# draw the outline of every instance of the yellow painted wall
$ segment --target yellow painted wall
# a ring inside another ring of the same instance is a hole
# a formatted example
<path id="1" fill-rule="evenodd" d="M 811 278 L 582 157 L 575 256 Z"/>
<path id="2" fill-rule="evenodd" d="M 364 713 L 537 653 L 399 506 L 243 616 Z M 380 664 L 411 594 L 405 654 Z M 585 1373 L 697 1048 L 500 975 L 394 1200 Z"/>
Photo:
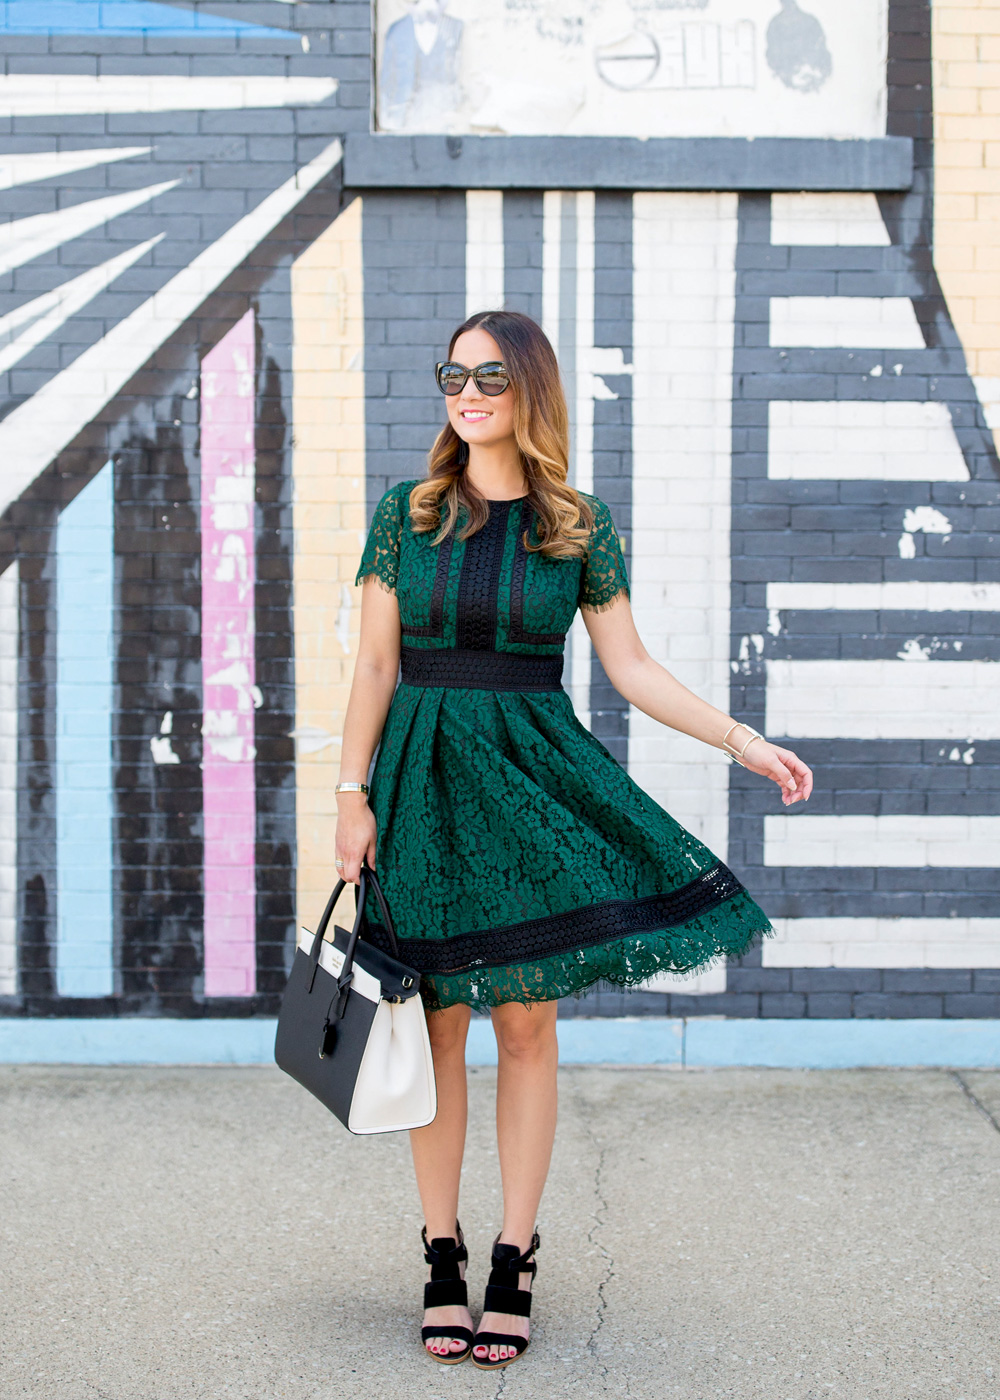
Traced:
<path id="1" fill-rule="evenodd" d="M 996 0 L 932 0 L 935 161 L 934 257 L 943 290 L 995 437 L 1000 438 L 1000 3 Z"/>
<path id="2" fill-rule="evenodd" d="M 360 590 L 352 585 L 365 533 L 365 470 L 363 344 L 362 202 L 359 197 L 294 263 L 292 272 L 294 448 L 294 605 L 296 708 L 297 917 L 313 928 L 334 883 L 336 803 L 333 790 L 339 770 L 342 729 L 359 636 Z"/>

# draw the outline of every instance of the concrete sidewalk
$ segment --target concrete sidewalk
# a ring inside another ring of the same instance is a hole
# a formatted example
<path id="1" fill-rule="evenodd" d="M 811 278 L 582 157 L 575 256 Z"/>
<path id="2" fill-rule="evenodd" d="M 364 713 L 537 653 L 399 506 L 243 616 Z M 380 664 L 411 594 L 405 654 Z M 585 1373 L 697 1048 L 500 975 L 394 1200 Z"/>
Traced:
<path id="1" fill-rule="evenodd" d="M 688 1071 L 575 1068 L 562 1071 L 562 1115 L 551 1181 L 542 1209 L 536 1328 L 529 1354 L 504 1373 L 440 1367 L 420 1354 L 421 1220 L 405 1137 L 353 1139 L 298 1087 L 268 1068 L 19 1068 L 0 1069 L 0 1146 L 3 1193 L 0 1274 L 0 1397 L 39 1400 L 298 1400 L 493 1397 L 539 1400 L 602 1396 L 811 1400 L 815 1397 L 982 1400 L 1000 1399 L 1000 1073 L 967 1071 Z M 462 1216 L 471 1252 L 470 1291 L 478 1306 L 499 1213 L 499 1184 L 492 1135 L 493 1071 L 470 1072 L 472 1117 Z"/>

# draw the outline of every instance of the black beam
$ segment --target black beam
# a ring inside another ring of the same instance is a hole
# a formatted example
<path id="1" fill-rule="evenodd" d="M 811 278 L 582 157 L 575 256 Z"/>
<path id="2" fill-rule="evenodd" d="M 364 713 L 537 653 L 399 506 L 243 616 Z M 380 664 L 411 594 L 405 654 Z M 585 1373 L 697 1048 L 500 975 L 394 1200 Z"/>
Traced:
<path id="1" fill-rule="evenodd" d="M 682 138 L 554 137 L 410 136 L 359 133 L 346 135 L 343 183 L 352 188 L 425 188 L 693 190 L 907 190 L 912 183 L 913 151 L 910 137 L 855 139 L 686 137 Z"/>

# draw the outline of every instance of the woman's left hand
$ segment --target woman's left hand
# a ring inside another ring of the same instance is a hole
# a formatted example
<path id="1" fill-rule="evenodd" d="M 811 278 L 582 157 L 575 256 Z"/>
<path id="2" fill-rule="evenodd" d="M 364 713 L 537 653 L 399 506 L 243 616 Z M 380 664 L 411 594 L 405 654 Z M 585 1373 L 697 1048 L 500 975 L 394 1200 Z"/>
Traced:
<path id="1" fill-rule="evenodd" d="M 764 739 L 755 738 L 748 746 L 743 756 L 743 764 L 750 770 L 777 783 L 782 788 L 782 803 L 786 806 L 809 799 L 813 786 L 813 776 L 809 767 L 799 759 L 795 753 L 775 745 Z"/>

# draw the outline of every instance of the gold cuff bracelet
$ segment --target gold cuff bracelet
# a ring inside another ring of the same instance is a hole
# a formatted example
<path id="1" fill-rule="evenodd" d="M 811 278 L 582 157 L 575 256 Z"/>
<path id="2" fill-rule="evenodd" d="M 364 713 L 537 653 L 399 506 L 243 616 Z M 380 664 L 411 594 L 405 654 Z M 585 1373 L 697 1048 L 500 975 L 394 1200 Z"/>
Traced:
<path id="1" fill-rule="evenodd" d="M 747 766 L 743 761 L 743 757 L 751 743 L 756 739 L 765 739 L 761 733 L 745 722 L 735 722 L 727 731 L 722 741 L 722 747 L 731 760 L 745 767 Z M 729 736 L 736 727 L 742 727 L 750 736 L 741 750 L 737 750 L 734 745 L 729 744 Z"/>

